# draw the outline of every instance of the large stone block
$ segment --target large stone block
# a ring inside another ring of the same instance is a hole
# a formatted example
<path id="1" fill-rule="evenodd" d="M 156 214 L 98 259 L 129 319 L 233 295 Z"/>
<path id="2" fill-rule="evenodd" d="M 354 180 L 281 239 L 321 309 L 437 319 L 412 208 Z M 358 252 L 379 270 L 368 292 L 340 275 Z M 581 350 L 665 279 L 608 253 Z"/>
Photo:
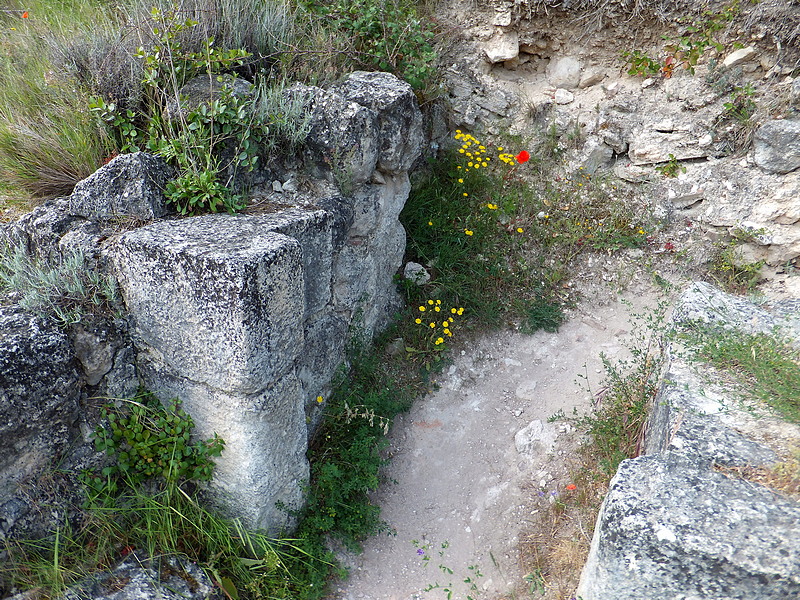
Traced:
<path id="1" fill-rule="evenodd" d="M 694 460 L 669 452 L 624 461 L 612 482 L 599 517 L 590 553 L 577 594 L 585 600 L 707 600 L 783 600 L 800 596 L 800 505 L 760 486 L 747 484 L 710 469 Z"/>
<path id="2" fill-rule="evenodd" d="M 301 508 L 303 501 L 303 489 L 308 480 L 309 468 L 306 457 L 307 435 L 301 386 L 293 368 L 266 388 L 252 394 L 229 393 L 186 379 L 149 353 L 140 353 L 140 372 L 146 385 L 163 401 L 178 397 L 195 422 L 195 437 L 206 440 L 217 433 L 225 442 L 225 448 L 221 456 L 215 459 L 216 467 L 211 487 L 212 496 L 218 506 L 231 516 L 240 518 L 248 527 L 265 530 L 276 536 L 291 529 L 295 521 L 287 511 L 276 506 L 279 501 L 289 510 Z"/>
<path id="3" fill-rule="evenodd" d="M 231 393 L 251 394 L 260 392 L 290 369 L 302 346 L 302 332 L 304 285 L 301 245 L 295 239 L 272 231 L 250 218 L 225 215 L 211 215 L 175 221 L 165 221 L 124 234 L 113 254 L 126 304 L 134 320 L 133 335 L 139 346 L 147 348 L 183 377 Z"/>
<path id="4" fill-rule="evenodd" d="M 277 213 L 246 218 L 252 223 L 248 227 L 257 230 L 272 231 L 286 235 L 298 241 L 301 247 L 304 285 L 305 313 L 306 317 L 314 314 L 325 307 L 331 298 L 332 257 L 333 251 L 333 228 L 336 220 L 335 215 L 326 210 L 304 210 L 297 208 L 289 208 Z"/>
<path id="5" fill-rule="evenodd" d="M 378 136 L 379 152 L 377 162 L 377 169 L 390 174 L 395 174 L 408 171 L 420 153 L 424 135 L 422 114 L 417 104 L 415 95 L 410 85 L 391 74 L 380 72 L 355 72 L 348 76 L 343 83 L 336 87 L 336 91 L 348 100 L 353 101 L 376 112 L 378 116 Z"/>

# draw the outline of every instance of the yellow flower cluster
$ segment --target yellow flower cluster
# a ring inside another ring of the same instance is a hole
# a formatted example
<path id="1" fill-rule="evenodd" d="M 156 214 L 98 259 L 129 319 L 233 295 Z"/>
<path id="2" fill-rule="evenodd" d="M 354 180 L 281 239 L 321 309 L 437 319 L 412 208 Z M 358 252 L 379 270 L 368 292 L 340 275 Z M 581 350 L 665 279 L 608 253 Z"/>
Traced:
<path id="1" fill-rule="evenodd" d="M 463 315 L 464 307 L 456 308 L 454 307 L 450 309 L 450 315 L 441 321 L 437 321 L 439 314 L 432 314 L 427 320 L 422 318 L 428 316 L 423 314 L 415 319 L 415 323 L 431 330 L 430 338 L 433 342 L 434 346 L 439 346 L 444 343 L 446 337 L 452 337 L 452 326 L 455 321 L 455 317 Z M 418 309 L 420 313 L 432 312 L 441 314 L 443 311 L 441 300 L 431 300 L 424 304 L 419 306 Z"/>
<path id="2" fill-rule="evenodd" d="M 491 159 L 487 153 L 487 149 L 480 141 L 470 134 L 466 134 L 456 129 L 455 139 L 463 142 L 458 152 L 464 156 L 466 160 L 466 167 L 463 172 L 469 172 L 469 168 L 478 169 L 488 167 L 488 164 Z M 457 169 L 463 169 L 459 165 Z"/>
<path id="3" fill-rule="evenodd" d="M 502 153 L 497 156 L 501 161 L 509 165 L 515 166 L 518 162 L 515 155 L 507 153 Z M 502 152 L 503 148 L 499 146 L 497 151 Z"/>

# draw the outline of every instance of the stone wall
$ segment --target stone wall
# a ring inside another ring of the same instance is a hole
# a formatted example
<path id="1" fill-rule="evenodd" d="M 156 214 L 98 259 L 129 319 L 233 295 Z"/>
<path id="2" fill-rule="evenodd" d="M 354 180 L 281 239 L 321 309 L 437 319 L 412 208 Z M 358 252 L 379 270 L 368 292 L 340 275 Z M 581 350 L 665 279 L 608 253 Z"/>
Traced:
<path id="1" fill-rule="evenodd" d="M 732 475 L 740 468 L 774 466 L 785 448 L 800 447 L 800 428 L 746 403 L 722 375 L 688 360 L 673 343 L 648 423 L 644 455 L 621 464 L 600 511 L 590 551 L 577 594 L 582 600 L 767 599 L 800 598 L 800 503 L 769 488 Z M 695 284 L 682 296 L 673 318 L 678 326 L 700 323 L 751 333 L 773 333 L 777 327 L 800 348 L 800 316 L 796 304 L 778 305 L 767 311 L 739 297 L 730 296 L 706 284 Z"/>
<path id="2" fill-rule="evenodd" d="M 65 414 L 73 432 L 44 454 L 66 452 L 69 445 L 86 441 L 80 436 L 81 411 L 90 396 L 130 393 L 140 382 L 165 401 L 177 396 L 196 422 L 196 434 L 204 439 L 217 433 L 227 442 L 210 489 L 221 506 L 250 526 L 275 534 L 293 525 L 288 512 L 275 506 L 278 502 L 293 510 L 301 506 L 309 469 L 305 454 L 308 438 L 321 418 L 333 375 L 346 358 L 345 347 L 351 336 L 370 336 L 387 323 L 400 301 L 392 281 L 405 251 L 405 232 L 397 219 L 410 190 L 408 171 L 419 154 L 423 136 L 421 115 L 410 87 L 387 73 L 354 73 L 330 91 L 298 85 L 288 93 L 301 95 L 313 116 L 312 129 L 301 156 L 291 157 L 257 174 L 249 208 L 238 215 L 218 214 L 179 219 L 169 214 L 161 190 L 170 173 L 163 161 L 141 153 L 116 158 L 78 186 L 72 196 L 40 207 L 7 230 L 6 236 L 39 257 L 57 257 L 69 248 L 79 247 L 118 276 L 127 314 L 116 336 L 95 335 L 95 346 L 112 349 L 102 372 L 91 371 L 90 360 L 78 360 L 76 332 L 54 333 L 46 340 L 30 329 L 37 320 L 14 313 L 7 316 L 28 332 L 24 345 L 62 344 L 70 380 L 57 385 L 54 424 Z M 47 457 L 33 465 L 27 474 L 14 467 L 21 455 L 10 455 L 0 476 L 1 504 L 19 491 L 20 476 L 43 470 Z M 49 436 L 49 424 L 36 419 L 34 429 L 9 444 L 22 450 Z M 0 334 L 0 357 L 25 361 L 10 345 L 18 344 L 11 329 Z M 18 381 L 5 378 L 0 398 L 13 394 Z M 21 401 L 2 404 L 10 412 L 27 405 Z M 10 374 L 24 370 L 22 364 L 7 368 Z"/>

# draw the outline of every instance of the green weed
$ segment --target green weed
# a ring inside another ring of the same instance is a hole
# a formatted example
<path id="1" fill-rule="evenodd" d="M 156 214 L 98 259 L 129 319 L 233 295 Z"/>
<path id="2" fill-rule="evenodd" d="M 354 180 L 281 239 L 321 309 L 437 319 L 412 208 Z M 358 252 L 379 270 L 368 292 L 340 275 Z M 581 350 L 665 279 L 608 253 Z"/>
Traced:
<path id="1" fill-rule="evenodd" d="M 602 387 L 595 395 L 597 407 L 591 414 L 578 419 L 578 425 L 588 433 L 591 440 L 582 450 L 588 464 L 598 466 L 598 475 L 608 480 L 614 475 L 621 461 L 639 455 L 651 403 L 657 392 L 663 357 L 664 335 L 664 316 L 667 306 L 666 302 L 661 302 L 654 311 L 631 315 L 635 330 L 647 332 L 629 347 L 630 358 L 613 362 L 601 353 L 605 374 Z"/>
<path id="2" fill-rule="evenodd" d="M 686 173 L 686 167 L 680 164 L 674 154 L 670 153 L 668 161 L 662 165 L 655 166 L 655 170 L 659 172 L 663 176 L 669 178 L 677 177 L 679 173 Z"/>
<path id="3" fill-rule="evenodd" d="M 734 239 L 734 242 L 721 242 L 716 244 L 714 256 L 709 273 L 713 280 L 723 289 L 728 292 L 743 295 L 751 293 L 762 279 L 761 270 L 766 262 L 762 260 L 749 263 L 742 261 L 739 254 L 739 241 Z"/>

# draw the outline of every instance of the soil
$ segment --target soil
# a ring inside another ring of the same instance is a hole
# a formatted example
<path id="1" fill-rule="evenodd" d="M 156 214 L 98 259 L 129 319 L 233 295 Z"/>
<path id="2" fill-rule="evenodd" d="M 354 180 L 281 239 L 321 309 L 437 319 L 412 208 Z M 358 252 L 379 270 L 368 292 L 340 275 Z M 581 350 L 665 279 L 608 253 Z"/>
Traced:
<path id="1" fill-rule="evenodd" d="M 391 462 L 386 472 L 388 482 L 375 497 L 393 534 L 366 540 L 362 555 L 346 557 L 351 576 L 339 585 L 335 597 L 350 600 L 395 600 L 447 598 L 446 584 L 453 583 L 454 598 L 492 598 L 518 596 L 528 585 L 524 580 L 525 542 L 540 521 L 535 516 L 565 495 L 578 492 L 568 489 L 581 433 L 566 418 L 548 422 L 555 414 L 587 413 L 604 376 L 600 353 L 614 359 L 624 358 L 633 336 L 643 334 L 631 327 L 630 314 L 655 306 L 660 292 L 644 282 L 607 301 L 607 291 L 588 297 L 556 333 L 538 332 L 530 336 L 509 330 L 490 334 L 457 353 L 452 365 L 434 381 L 437 388 L 418 401 L 409 413 L 397 419 L 390 434 Z M 582 548 L 588 549 L 593 523 L 577 523 L 574 528 Z M 539 439 L 526 447 L 518 434 L 531 424 Z M 471 576 L 477 580 L 477 592 L 462 580 Z M 477 565 L 483 576 L 475 578 L 469 566 Z M 425 588 L 438 583 L 444 587 L 425 592 Z M 446 574 L 439 564 L 454 571 Z"/>

